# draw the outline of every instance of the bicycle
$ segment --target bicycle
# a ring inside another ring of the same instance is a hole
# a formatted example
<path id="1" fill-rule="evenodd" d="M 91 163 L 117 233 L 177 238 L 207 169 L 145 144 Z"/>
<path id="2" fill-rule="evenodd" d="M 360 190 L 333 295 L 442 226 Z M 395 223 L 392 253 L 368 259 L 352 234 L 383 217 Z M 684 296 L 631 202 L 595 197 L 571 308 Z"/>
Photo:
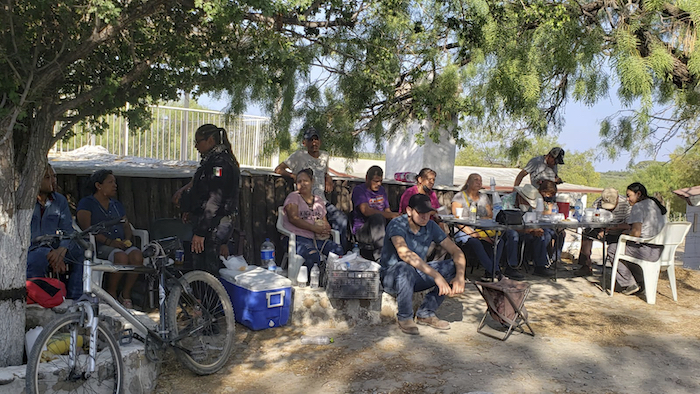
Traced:
<path id="1" fill-rule="evenodd" d="M 94 250 L 85 237 L 124 221 L 119 219 L 96 224 L 83 231 L 67 235 L 60 234 L 37 237 L 35 242 L 49 242 L 66 239 L 79 243 L 86 251 L 83 266 L 83 296 L 63 315 L 50 322 L 39 335 L 28 357 L 26 376 L 26 393 L 70 392 L 105 393 L 120 394 L 124 389 L 124 367 L 119 345 L 135 338 L 144 342 L 146 356 L 150 361 L 161 362 L 167 349 L 172 347 L 183 365 L 198 375 L 207 375 L 218 371 L 225 365 L 232 350 L 235 326 L 232 305 L 228 294 L 217 278 L 203 271 L 193 271 L 183 274 L 173 268 L 173 260 L 169 258 L 181 243 L 175 236 L 151 242 L 144 249 L 144 257 L 150 257 L 150 266 L 119 266 L 93 263 Z M 154 328 L 146 325 L 102 288 L 93 284 L 91 276 L 93 270 L 111 272 L 144 273 L 158 276 L 159 322 Z M 137 331 L 147 333 L 145 338 L 128 329 L 119 331 L 120 342 L 115 338 L 110 319 L 99 315 L 100 300 L 107 304 L 132 325 Z"/>

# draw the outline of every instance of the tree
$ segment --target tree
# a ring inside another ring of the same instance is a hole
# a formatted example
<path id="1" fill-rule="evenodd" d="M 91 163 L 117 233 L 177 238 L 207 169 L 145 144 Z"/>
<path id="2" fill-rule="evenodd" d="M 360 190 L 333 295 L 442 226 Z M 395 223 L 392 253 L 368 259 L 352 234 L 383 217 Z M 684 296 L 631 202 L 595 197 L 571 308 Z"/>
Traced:
<path id="1" fill-rule="evenodd" d="M 238 2 L 193 0 L 72 0 L 57 2 L 33 0 L 4 0 L 0 8 L 0 66 L 7 71 L 0 75 L 0 250 L 0 314 L 5 317 L 0 323 L 3 339 L 0 343 L 0 366 L 22 364 L 24 326 L 25 272 L 30 223 L 40 178 L 43 173 L 48 151 L 55 142 L 68 135 L 76 124 L 83 123 L 96 130 L 106 126 L 97 121 L 102 115 L 119 114 L 127 117 L 135 129 L 148 123 L 147 104 L 177 99 L 178 91 L 206 91 L 231 85 L 243 100 L 273 97 L 284 108 L 291 106 L 277 99 L 294 90 L 294 76 L 300 69 L 307 70 L 310 58 L 301 45 L 297 51 L 286 34 L 303 34 L 305 28 L 319 31 L 353 25 L 358 5 L 340 1 L 316 2 L 306 5 L 285 2 L 273 3 L 255 0 Z M 241 106 L 233 106 L 232 111 L 241 111 Z"/>
<path id="2" fill-rule="evenodd" d="M 655 135 L 661 142 L 680 130 L 697 114 L 700 53 L 696 50 L 697 22 L 700 18 L 700 6 L 694 0 L 549 0 L 501 1 L 482 0 L 440 1 L 368 1 L 352 29 L 330 31 L 312 38 L 307 35 L 309 55 L 324 73 L 318 80 L 307 80 L 299 94 L 295 115 L 322 130 L 333 130 L 334 143 L 349 154 L 357 144 L 359 134 L 371 135 L 379 145 L 406 122 L 429 118 L 439 125 L 452 125 L 455 116 L 461 121 L 451 132 L 461 146 L 475 132 L 493 141 L 510 140 L 513 154 L 531 137 L 556 132 L 564 122 L 563 106 L 569 99 L 591 104 L 608 95 L 613 82 L 620 86 L 617 92 L 625 105 L 634 106 L 629 115 L 610 119 L 601 125 L 604 152 L 613 157 L 623 148 L 634 152 L 659 145 L 647 142 Z M 657 107 L 672 105 L 667 132 L 649 122 L 664 119 L 653 113 Z"/>

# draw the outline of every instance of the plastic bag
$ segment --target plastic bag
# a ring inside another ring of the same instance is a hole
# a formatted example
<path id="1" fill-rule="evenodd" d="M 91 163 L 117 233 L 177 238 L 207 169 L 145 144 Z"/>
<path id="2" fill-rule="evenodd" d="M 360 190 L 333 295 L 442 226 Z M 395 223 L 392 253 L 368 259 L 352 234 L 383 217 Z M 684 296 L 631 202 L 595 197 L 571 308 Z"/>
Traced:
<path id="1" fill-rule="evenodd" d="M 238 271 L 242 272 L 246 270 L 247 266 L 248 266 L 245 260 L 242 256 L 229 256 L 227 260 L 223 256 L 219 256 L 226 268 L 231 270 Z"/>

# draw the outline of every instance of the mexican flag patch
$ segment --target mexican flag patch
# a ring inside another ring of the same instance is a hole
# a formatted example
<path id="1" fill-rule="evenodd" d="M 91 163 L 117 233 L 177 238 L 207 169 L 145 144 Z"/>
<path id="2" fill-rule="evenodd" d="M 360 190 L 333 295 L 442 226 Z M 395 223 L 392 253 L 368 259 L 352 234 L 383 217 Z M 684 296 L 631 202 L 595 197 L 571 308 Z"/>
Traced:
<path id="1" fill-rule="evenodd" d="M 222 175 L 222 167 L 214 167 L 213 170 L 213 176 L 216 177 L 221 177 Z"/>

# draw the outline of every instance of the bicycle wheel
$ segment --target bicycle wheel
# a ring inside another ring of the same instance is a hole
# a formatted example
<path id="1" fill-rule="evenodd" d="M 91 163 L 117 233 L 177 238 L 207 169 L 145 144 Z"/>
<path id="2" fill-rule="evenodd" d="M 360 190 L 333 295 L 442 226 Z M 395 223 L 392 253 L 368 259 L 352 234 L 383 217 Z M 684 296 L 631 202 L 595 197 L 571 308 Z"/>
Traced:
<path id="1" fill-rule="evenodd" d="M 123 382 L 123 363 L 117 341 L 106 324 L 99 321 L 97 328 L 97 349 L 94 372 L 88 374 L 89 356 L 89 338 L 90 334 L 82 313 L 78 312 L 66 315 L 51 322 L 39 335 L 28 357 L 26 376 L 26 393 L 109 393 L 118 394 L 122 392 Z M 72 342 L 71 338 L 77 338 L 76 356 L 71 357 L 70 352 Z"/>
<path id="2" fill-rule="evenodd" d="M 171 331 L 171 338 L 175 340 L 174 348 L 185 366 L 196 374 L 203 375 L 211 374 L 221 369 L 227 361 L 232 349 L 235 329 L 234 314 L 229 296 L 221 283 L 212 275 L 203 271 L 192 271 L 182 276 L 189 285 L 186 291 L 180 286 L 174 286 L 168 296 L 167 317 Z"/>

